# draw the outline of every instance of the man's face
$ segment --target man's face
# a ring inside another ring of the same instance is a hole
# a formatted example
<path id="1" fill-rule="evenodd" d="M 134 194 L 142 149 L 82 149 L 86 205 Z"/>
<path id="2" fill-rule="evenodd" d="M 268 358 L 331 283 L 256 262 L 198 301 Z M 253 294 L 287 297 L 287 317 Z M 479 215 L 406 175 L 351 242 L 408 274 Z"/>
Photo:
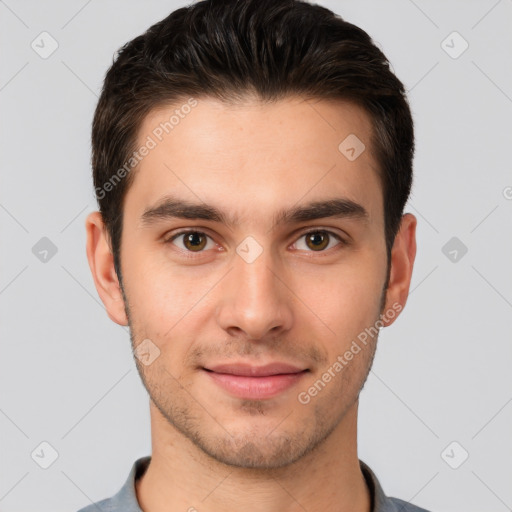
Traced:
<path id="1" fill-rule="evenodd" d="M 139 147 L 150 137 L 158 143 L 141 162 L 125 199 L 121 254 L 121 268 L 134 348 L 143 342 L 159 357 L 147 365 L 137 359 L 137 366 L 151 398 L 168 428 L 176 428 L 206 453 L 224 463 L 244 467 L 280 467 L 296 461 L 338 428 L 357 408 L 357 398 L 370 369 L 377 339 L 370 340 L 339 372 L 332 367 L 366 328 L 373 326 L 379 317 L 386 279 L 386 256 L 382 191 L 370 145 L 370 119 L 363 110 L 347 102 L 307 101 L 296 97 L 265 105 L 250 101 L 240 106 L 228 106 L 212 99 L 200 98 L 197 105 L 159 142 L 153 130 L 169 119 L 179 105 L 153 111 L 145 120 L 139 134 Z M 349 201 L 363 207 L 350 214 L 332 216 L 320 207 L 314 215 L 280 215 L 285 212 L 331 201 Z M 182 218 L 173 208 L 161 207 L 167 199 L 217 209 L 224 218 Z M 367 147 L 355 160 L 359 147 L 338 147 L 352 133 Z M 313 393 L 307 392 L 331 367 L 331 379 Z M 256 368 L 274 376 L 242 376 Z M 290 365 L 293 369 L 268 366 L 275 363 Z"/>

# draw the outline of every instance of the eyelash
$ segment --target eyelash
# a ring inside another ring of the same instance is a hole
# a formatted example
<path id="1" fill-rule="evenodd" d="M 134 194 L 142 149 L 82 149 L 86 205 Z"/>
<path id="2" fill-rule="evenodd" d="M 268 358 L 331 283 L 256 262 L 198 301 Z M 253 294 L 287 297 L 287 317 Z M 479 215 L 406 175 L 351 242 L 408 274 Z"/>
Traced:
<path id="1" fill-rule="evenodd" d="M 348 242 L 339 235 L 328 229 L 317 229 L 319 228 L 307 231 L 300 234 L 296 241 L 310 234 L 321 233 L 327 234 L 331 237 L 335 238 L 339 243 L 329 249 L 325 249 L 320 251 L 316 251 L 310 250 L 305 252 L 324 254 L 332 250 L 341 245 L 341 246 L 348 245 Z M 163 242 L 166 244 L 170 244 L 179 237 L 191 233 L 196 233 L 204 235 L 213 240 L 211 236 L 204 232 L 196 229 L 190 229 L 186 230 L 182 230 L 168 238 Z M 204 254 L 205 250 L 196 252 L 185 249 L 178 249 L 181 251 L 186 253 L 188 257 L 194 258 Z"/>

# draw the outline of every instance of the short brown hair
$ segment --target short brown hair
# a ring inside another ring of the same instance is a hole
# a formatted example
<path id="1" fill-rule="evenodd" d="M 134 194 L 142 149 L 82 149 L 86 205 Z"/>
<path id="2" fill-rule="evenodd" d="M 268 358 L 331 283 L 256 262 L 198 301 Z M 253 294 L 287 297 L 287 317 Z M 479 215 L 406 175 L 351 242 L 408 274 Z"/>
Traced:
<path id="1" fill-rule="evenodd" d="M 347 99 L 364 108 L 373 124 L 372 151 L 378 164 L 384 199 L 385 238 L 389 265 L 391 250 L 412 185 L 412 163 L 414 151 L 413 121 L 403 85 L 390 69 L 389 62 L 367 33 L 324 7 L 297 0 L 204 0 L 175 11 L 121 48 L 106 75 L 92 125 L 92 157 L 93 179 L 99 206 L 111 243 L 117 275 L 121 281 L 120 254 L 124 198 L 133 178 L 133 172 L 113 183 L 116 171 L 121 169 L 135 149 L 139 129 L 145 117 L 154 108 L 191 97 L 212 97 L 228 102 L 243 101 L 249 94 L 270 102 L 292 95 L 321 99 Z"/>

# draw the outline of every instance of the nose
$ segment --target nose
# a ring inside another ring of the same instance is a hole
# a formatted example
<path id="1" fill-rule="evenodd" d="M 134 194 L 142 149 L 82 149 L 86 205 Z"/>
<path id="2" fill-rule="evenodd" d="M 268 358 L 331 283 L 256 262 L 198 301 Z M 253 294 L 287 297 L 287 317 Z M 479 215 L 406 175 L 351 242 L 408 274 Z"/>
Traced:
<path id="1" fill-rule="evenodd" d="M 292 305 L 293 295 L 287 286 L 283 268 L 273 259 L 269 251 L 264 250 L 255 261 L 249 263 L 237 254 L 234 257 L 232 269 L 221 282 L 222 287 L 219 294 L 220 302 L 216 309 L 217 322 L 229 335 L 238 336 L 242 334 L 249 339 L 256 341 L 271 336 L 275 337 L 290 329 L 293 322 L 293 314 Z"/>

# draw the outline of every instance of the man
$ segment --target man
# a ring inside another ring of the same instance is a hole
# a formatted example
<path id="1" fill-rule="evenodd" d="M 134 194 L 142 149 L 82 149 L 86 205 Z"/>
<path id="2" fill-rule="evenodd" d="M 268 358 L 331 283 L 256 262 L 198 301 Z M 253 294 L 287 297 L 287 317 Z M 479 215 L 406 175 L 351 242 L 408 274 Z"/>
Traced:
<path id="1" fill-rule="evenodd" d="M 87 255 L 97 290 L 112 321 L 129 326 L 136 365 L 150 398 L 153 455 L 136 460 L 123 488 L 114 496 L 81 510 L 165 512 L 176 511 L 314 511 L 377 512 L 425 510 L 385 494 L 374 472 L 357 456 L 357 416 L 359 395 L 373 363 L 379 329 L 391 324 L 406 304 L 416 250 L 414 215 L 402 213 L 412 185 L 413 123 L 403 86 L 390 70 L 386 58 L 362 30 L 321 7 L 293 0 L 206 0 L 178 10 L 123 47 L 107 74 L 93 122 L 93 176 L 100 209 L 87 217 Z"/>

